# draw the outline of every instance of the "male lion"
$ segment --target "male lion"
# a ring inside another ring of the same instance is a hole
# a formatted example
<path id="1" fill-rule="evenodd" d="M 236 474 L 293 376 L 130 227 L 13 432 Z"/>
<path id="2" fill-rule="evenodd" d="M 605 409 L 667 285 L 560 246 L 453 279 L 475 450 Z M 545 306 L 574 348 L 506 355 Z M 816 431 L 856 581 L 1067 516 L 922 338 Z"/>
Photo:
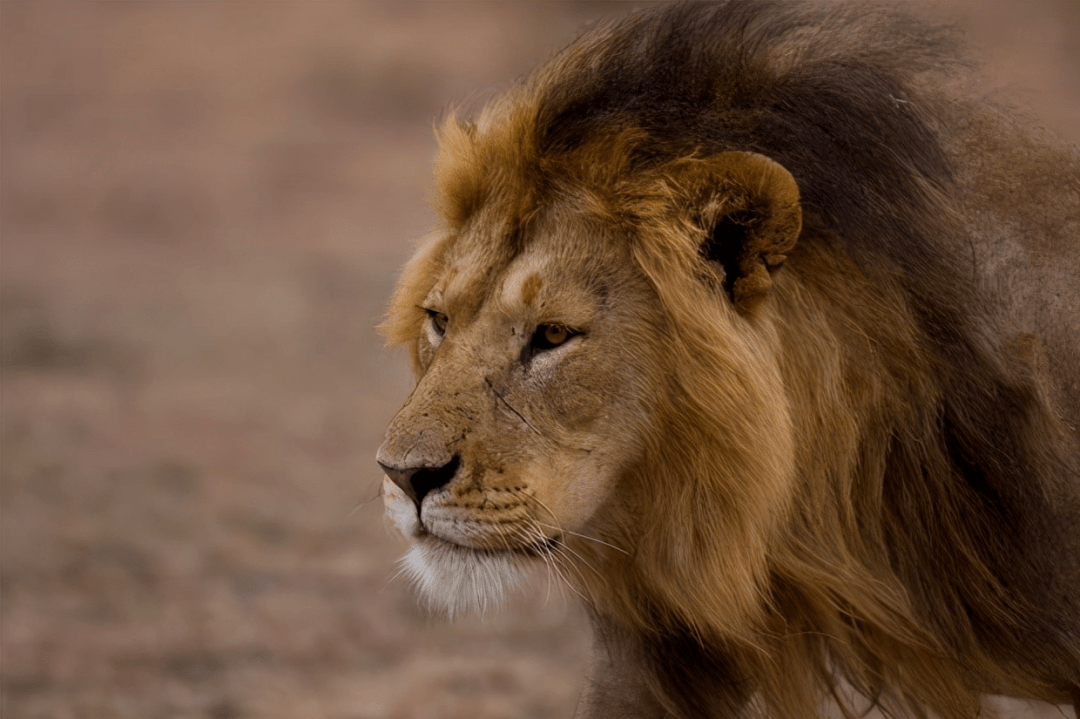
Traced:
<path id="1" fill-rule="evenodd" d="M 406 267 L 385 325 L 390 343 L 409 347 L 419 380 L 379 448 L 388 513 L 413 543 L 405 565 L 427 599 L 453 613 L 495 605 L 531 563 L 553 563 L 586 602 L 597 640 L 578 717 L 730 717 L 760 710 L 778 717 L 816 717 L 829 696 L 851 717 L 869 703 L 894 716 L 974 718 L 983 692 L 1061 702 L 1080 701 L 1080 162 L 1076 150 L 1051 146 L 967 88 L 948 34 L 876 6 L 821 7 L 734 0 L 711 6 L 671 5 L 649 9 L 587 33 L 468 122 L 451 117 L 440 130 L 436 201 L 442 230 Z"/>

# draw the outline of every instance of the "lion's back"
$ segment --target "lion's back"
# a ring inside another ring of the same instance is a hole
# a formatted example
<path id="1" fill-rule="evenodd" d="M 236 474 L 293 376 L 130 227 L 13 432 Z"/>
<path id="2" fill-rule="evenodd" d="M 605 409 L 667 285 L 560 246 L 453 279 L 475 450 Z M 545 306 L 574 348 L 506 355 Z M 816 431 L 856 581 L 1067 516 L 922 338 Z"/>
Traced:
<path id="1" fill-rule="evenodd" d="M 1032 359 L 1043 371 L 1061 411 L 1066 415 L 1080 443 L 1080 150 L 1030 132 L 1024 124 L 991 107 L 980 123 L 971 122 L 956 144 L 963 155 L 956 160 L 968 195 L 964 211 L 969 233 L 972 271 L 979 279 L 989 326 L 1006 353 L 1034 353 Z"/>

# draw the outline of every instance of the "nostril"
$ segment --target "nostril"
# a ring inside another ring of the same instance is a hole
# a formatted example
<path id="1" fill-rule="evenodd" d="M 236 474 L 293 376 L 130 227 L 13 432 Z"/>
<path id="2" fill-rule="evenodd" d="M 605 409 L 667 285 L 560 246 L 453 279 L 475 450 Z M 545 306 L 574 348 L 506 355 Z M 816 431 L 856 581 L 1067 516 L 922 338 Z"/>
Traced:
<path id="1" fill-rule="evenodd" d="M 449 483 L 456 473 L 460 464 L 460 455 L 455 455 L 451 460 L 442 466 L 434 467 L 412 467 L 400 468 L 379 462 L 378 463 L 388 477 L 410 497 L 418 507 L 428 493 Z"/>
<path id="2" fill-rule="evenodd" d="M 411 483 L 414 494 L 414 500 L 419 507 L 425 496 L 432 491 L 444 486 L 452 480 L 460 465 L 460 455 L 455 455 L 447 464 L 436 468 L 421 468 L 412 475 Z"/>

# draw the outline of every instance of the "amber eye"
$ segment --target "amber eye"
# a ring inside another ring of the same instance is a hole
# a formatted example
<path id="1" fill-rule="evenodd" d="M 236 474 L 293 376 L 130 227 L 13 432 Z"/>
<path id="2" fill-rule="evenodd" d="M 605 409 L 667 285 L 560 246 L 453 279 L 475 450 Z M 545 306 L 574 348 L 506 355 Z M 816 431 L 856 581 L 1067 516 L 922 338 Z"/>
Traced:
<path id="1" fill-rule="evenodd" d="M 445 332 L 448 320 L 448 318 L 443 314 L 434 310 L 425 309 L 431 320 L 434 329 L 437 335 L 442 336 Z"/>
<path id="2" fill-rule="evenodd" d="M 538 326 L 531 340 L 530 346 L 534 350 L 542 350 L 551 349 L 560 346 L 577 333 L 562 325 L 543 324 Z"/>

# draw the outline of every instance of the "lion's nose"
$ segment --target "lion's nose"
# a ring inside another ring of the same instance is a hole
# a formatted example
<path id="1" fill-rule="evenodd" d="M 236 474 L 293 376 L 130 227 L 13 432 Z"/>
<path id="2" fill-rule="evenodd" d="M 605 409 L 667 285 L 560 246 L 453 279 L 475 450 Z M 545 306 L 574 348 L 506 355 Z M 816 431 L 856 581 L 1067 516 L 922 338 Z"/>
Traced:
<path id="1" fill-rule="evenodd" d="M 378 463 L 388 477 L 408 495 L 419 508 L 425 496 L 432 491 L 448 484 L 453 478 L 460 464 L 460 455 L 455 455 L 450 461 L 441 466 L 393 467 L 378 460 Z"/>

